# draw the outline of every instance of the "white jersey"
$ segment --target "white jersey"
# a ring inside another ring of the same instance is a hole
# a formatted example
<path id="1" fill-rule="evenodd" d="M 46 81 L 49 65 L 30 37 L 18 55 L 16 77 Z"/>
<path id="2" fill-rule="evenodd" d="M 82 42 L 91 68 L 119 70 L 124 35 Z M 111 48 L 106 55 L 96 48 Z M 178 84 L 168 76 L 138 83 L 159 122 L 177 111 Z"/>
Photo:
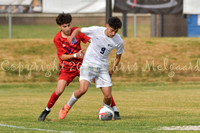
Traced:
<path id="1" fill-rule="evenodd" d="M 111 38 L 106 36 L 105 33 L 106 28 L 104 27 L 92 26 L 94 27 L 82 28 L 81 27 L 81 32 L 85 34 L 91 38 L 91 42 L 88 48 L 87 49 L 82 65 L 88 65 L 96 67 L 103 67 L 107 68 L 108 64 L 108 58 L 111 51 L 116 48 L 116 54 L 118 55 L 123 53 L 124 51 L 124 46 L 123 41 L 120 36 L 121 35 L 117 34 L 113 37 Z"/>

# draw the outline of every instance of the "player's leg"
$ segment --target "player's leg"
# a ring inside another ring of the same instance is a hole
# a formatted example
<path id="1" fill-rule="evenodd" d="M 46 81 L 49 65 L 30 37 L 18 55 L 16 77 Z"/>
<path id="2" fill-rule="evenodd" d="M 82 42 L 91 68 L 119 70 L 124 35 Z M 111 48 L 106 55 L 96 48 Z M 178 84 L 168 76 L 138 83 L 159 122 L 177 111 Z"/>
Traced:
<path id="1" fill-rule="evenodd" d="M 111 86 L 109 87 L 100 87 L 101 90 L 104 96 L 103 103 L 109 106 L 111 106 L 112 100 L 112 87 Z"/>
<path id="2" fill-rule="evenodd" d="M 99 77 L 95 79 L 96 86 L 97 88 L 107 86 L 112 86 L 112 83 L 108 70 L 102 69 L 100 72 Z M 118 111 L 113 97 L 112 96 L 112 101 L 111 106 L 114 111 L 115 117 L 114 115 L 114 119 L 120 119 L 120 116 Z"/>
<path id="3" fill-rule="evenodd" d="M 79 89 L 74 91 L 74 96 L 78 99 L 79 98 L 86 93 L 90 84 L 90 82 L 86 80 L 81 80 L 80 83 L 80 88 Z"/>
<path id="4" fill-rule="evenodd" d="M 63 92 L 66 86 L 67 86 L 67 82 L 64 80 L 58 80 L 56 91 L 53 92 L 50 98 L 46 107 L 42 113 L 40 115 L 38 119 L 40 121 L 44 121 L 46 117 L 50 112 L 51 107 L 52 108 L 59 97 Z"/>
<path id="5" fill-rule="evenodd" d="M 95 80 L 96 88 L 100 88 L 104 96 L 104 100 L 103 101 L 106 105 L 111 106 L 112 98 L 112 83 L 111 78 L 107 69 L 103 68 L 99 69 L 99 72 L 97 77 L 95 77 Z"/>
<path id="6" fill-rule="evenodd" d="M 111 107 L 113 108 L 114 112 L 114 119 L 117 120 L 121 119 L 119 112 L 117 109 L 113 96 L 112 95 L 112 100 Z"/>
<path id="7" fill-rule="evenodd" d="M 59 117 L 60 119 L 64 119 L 67 114 L 71 108 L 79 98 L 87 92 L 88 88 L 90 85 L 92 80 L 96 75 L 95 76 L 97 70 L 92 67 L 82 65 L 80 69 L 80 79 L 79 77 L 80 82 L 80 86 L 78 90 L 75 90 L 70 99 L 64 106 L 60 111 L 59 113 Z"/>
<path id="8" fill-rule="evenodd" d="M 67 104 L 64 105 L 62 109 L 61 109 L 59 113 L 59 117 L 60 119 L 64 119 L 69 111 L 79 98 L 86 93 L 90 84 L 90 82 L 86 80 L 81 80 L 80 82 L 80 86 L 78 90 L 75 90 L 71 97 L 67 103 Z"/>
<path id="9" fill-rule="evenodd" d="M 112 96 L 112 103 L 111 103 L 111 106 L 113 108 L 113 111 L 116 106 L 113 96 Z M 114 107 L 114 108 L 113 107 Z"/>

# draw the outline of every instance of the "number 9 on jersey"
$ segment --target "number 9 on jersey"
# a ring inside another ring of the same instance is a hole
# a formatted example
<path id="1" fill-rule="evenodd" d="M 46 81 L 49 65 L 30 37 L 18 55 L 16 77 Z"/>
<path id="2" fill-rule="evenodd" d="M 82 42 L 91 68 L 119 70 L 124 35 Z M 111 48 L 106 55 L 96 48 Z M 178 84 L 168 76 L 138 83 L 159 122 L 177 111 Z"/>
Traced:
<path id="1" fill-rule="evenodd" d="M 104 53 L 106 49 L 105 47 L 102 47 L 100 53 L 103 54 L 104 54 Z"/>

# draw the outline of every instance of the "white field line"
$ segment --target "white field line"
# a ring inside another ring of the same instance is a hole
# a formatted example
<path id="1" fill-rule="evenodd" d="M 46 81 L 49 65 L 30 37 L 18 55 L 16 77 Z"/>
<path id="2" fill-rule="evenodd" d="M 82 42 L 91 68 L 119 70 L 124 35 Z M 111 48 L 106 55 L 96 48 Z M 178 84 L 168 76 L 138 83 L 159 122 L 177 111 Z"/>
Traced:
<path id="1" fill-rule="evenodd" d="M 165 127 L 157 128 L 157 130 L 176 130 L 179 131 L 177 130 L 186 131 L 200 131 L 200 126 L 172 126 L 168 127 Z"/>
<path id="2" fill-rule="evenodd" d="M 3 127 L 14 128 L 28 130 L 33 130 L 40 131 L 53 132 L 66 133 L 72 133 L 72 131 L 64 131 L 52 130 L 46 129 L 32 128 L 28 128 L 21 126 L 16 126 L 12 125 L 2 124 L 0 122 L 0 127 Z"/>

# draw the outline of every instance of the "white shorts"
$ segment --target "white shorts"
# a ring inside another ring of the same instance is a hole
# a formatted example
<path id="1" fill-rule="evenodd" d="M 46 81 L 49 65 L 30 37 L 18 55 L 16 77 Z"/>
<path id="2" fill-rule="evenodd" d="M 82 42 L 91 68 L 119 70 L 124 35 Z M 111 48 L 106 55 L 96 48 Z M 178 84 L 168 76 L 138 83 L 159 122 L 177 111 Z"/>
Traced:
<path id="1" fill-rule="evenodd" d="M 79 79 L 80 81 L 82 80 L 86 80 L 90 82 L 90 85 L 93 78 L 95 79 L 95 81 L 96 88 L 104 87 L 108 87 L 112 86 L 112 83 L 111 78 L 107 69 L 104 68 L 104 69 L 97 67 L 85 66 L 82 65 L 80 69 L 80 75 Z"/>

